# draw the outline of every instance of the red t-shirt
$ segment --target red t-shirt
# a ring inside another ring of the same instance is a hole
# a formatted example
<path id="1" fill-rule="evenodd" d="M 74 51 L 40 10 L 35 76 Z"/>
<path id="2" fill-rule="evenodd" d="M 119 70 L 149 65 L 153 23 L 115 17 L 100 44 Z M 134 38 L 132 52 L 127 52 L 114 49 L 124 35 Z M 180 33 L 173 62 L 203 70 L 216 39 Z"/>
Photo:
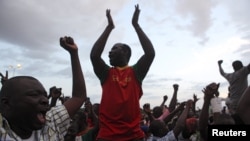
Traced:
<path id="1" fill-rule="evenodd" d="M 141 117 L 139 100 L 142 95 L 142 91 L 141 84 L 136 78 L 134 71 L 131 66 L 124 69 L 110 68 L 108 72 L 108 76 L 102 85 L 102 97 L 100 105 L 99 113 L 100 127 L 97 138 L 108 140 L 121 141 L 144 138 L 144 134 L 140 127 L 140 121 Z"/>

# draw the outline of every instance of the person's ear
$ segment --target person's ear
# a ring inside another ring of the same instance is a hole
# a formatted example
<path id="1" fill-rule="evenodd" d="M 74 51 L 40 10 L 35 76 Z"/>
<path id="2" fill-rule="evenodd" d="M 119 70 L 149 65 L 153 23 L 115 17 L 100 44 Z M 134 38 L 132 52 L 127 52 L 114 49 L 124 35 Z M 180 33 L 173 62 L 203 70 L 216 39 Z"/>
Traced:
<path id="1" fill-rule="evenodd" d="M 9 99 L 7 97 L 3 97 L 1 100 L 1 110 L 6 109 L 8 112 L 9 107 L 8 109 L 9 105 Z"/>
<path id="2" fill-rule="evenodd" d="M 9 103 L 9 101 L 7 97 L 3 97 L 1 100 L 1 103 L 5 105 L 8 103 Z"/>

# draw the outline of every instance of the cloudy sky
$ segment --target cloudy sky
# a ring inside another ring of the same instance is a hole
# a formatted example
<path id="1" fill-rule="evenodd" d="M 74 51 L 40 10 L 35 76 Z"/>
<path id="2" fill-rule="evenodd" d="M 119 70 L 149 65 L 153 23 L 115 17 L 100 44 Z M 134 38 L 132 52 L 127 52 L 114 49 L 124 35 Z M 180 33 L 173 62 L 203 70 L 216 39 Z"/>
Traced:
<path id="1" fill-rule="evenodd" d="M 152 42 L 156 52 L 156 56 L 147 76 L 143 82 L 144 95 L 141 99 L 141 105 L 147 102 L 151 103 L 152 107 L 160 104 L 164 95 L 169 95 L 168 105 L 173 93 L 173 84 L 179 84 L 178 100 L 183 101 L 189 99 L 195 94 L 202 99 L 203 95 L 201 91 L 208 83 L 216 82 L 221 84 L 220 91 L 222 97 L 226 97 L 228 84 L 226 80 L 219 74 L 217 62 L 220 59 L 224 60 L 222 66 L 226 72 L 232 72 L 231 62 L 235 60 L 241 60 L 245 66 L 249 63 L 250 47 L 250 12 L 249 8 L 250 4 L 250 0 L 139 0 L 45 0 L 41 1 L 33 0 L 0 0 L 0 72 L 9 71 L 9 77 L 20 75 L 30 75 L 39 79 L 47 90 L 53 86 L 62 87 L 63 95 L 71 95 L 72 86 L 70 58 L 68 53 L 59 46 L 59 38 L 63 36 L 72 36 L 77 44 L 79 49 L 79 54 L 86 83 L 88 95 L 92 102 L 99 102 L 101 97 L 101 87 L 97 78 L 94 74 L 90 59 L 90 51 L 94 43 L 103 31 L 107 24 L 106 9 L 111 9 L 111 13 L 115 26 L 108 40 L 102 57 L 108 62 L 108 52 L 113 44 L 117 42 L 124 42 L 131 46 L 132 50 L 132 57 L 130 61 L 130 65 L 134 64 L 143 52 L 136 34 L 131 23 L 135 5 L 139 4 L 141 11 L 139 19 L 139 23 Z M 200 108 L 203 101 L 201 100 L 196 104 Z"/>

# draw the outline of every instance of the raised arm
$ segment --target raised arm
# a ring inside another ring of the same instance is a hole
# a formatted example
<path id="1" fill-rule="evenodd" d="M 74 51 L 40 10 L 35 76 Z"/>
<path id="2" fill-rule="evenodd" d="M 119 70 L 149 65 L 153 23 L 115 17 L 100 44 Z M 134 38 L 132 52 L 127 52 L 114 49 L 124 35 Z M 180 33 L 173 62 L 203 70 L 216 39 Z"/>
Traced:
<path id="1" fill-rule="evenodd" d="M 86 89 L 84 77 L 82 71 L 80 62 L 78 54 L 78 48 L 76 44 L 74 42 L 73 38 L 64 36 L 66 37 L 60 37 L 60 44 L 63 48 L 69 52 L 71 58 L 72 76 L 72 80 L 73 84 L 72 89 L 72 97 L 64 103 L 65 106 L 71 118 L 72 117 L 73 117 L 75 113 L 79 110 L 83 103 L 86 99 Z"/>
<path id="2" fill-rule="evenodd" d="M 177 100 L 177 94 L 179 87 L 179 85 L 177 84 L 173 84 L 173 86 L 174 90 L 173 95 L 170 102 L 169 107 L 169 111 L 171 112 L 176 108 Z"/>
<path id="3" fill-rule="evenodd" d="M 221 64 L 223 63 L 223 60 L 220 60 L 218 61 L 219 71 L 222 76 L 224 76 L 225 73 L 223 69 Z"/>
<path id="4" fill-rule="evenodd" d="M 136 5 L 135 7 L 135 11 L 132 20 L 132 25 L 133 25 L 135 30 L 137 34 L 143 49 L 144 53 L 140 59 L 138 60 L 137 64 L 138 68 L 137 75 L 141 77 L 143 79 L 146 75 L 153 61 L 155 56 L 155 52 L 153 46 L 151 42 L 138 23 L 139 15 L 140 12 L 139 5 Z"/>
<path id="5" fill-rule="evenodd" d="M 108 38 L 111 32 L 114 28 L 116 26 L 114 26 L 112 18 L 110 13 L 110 9 L 107 9 L 106 11 L 106 15 L 108 20 L 108 24 L 104 31 L 95 43 L 91 51 L 90 57 L 94 70 L 95 74 L 98 76 L 100 76 L 102 72 L 106 65 L 104 61 L 101 57 L 101 55 L 103 51 L 106 44 Z"/>
<path id="6" fill-rule="evenodd" d="M 192 110 L 195 114 L 196 116 L 196 104 L 199 99 L 199 97 L 198 99 L 196 94 L 193 94 L 193 103 Z"/>
<path id="7" fill-rule="evenodd" d="M 61 88 L 56 88 L 56 86 L 54 86 L 50 88 L 49 93 L 48 99 L 50 99 L 51 97 L 50 108 L 56 106 L 57 101 L 60 97 L 62 95 L 61 90 Z"/>
<path id="8" fill-rule="evenodd" d="M 177 120 L 176 124 L 173 130 L 175 137 L 177 138 L 178 136 L 185 127 L 185 125 L 188 114 L 193 102 L 192 100 L 188 100 L 186 103 L 186 107 L 185 108 L 182 112 L 178 119 Z"/>
<path id="9" fill-rule="evenodd" d="M 0 72 L 1 80 L 1 84 L 3 85 L 6 80 L 8 80 L 8 72 L 7 70 L 5 76 L 1 73 Z"/>
<path id="10" fill-rule="evenodd" d="M 169 96 L 165 95 L 163 96 L 163 100 L 160 106 L 160 107 L 164 108 L 165 106 L 166 100 L 167 102 L 168 97 Z"/>
<path id="11" fill-rule="evenodd" d="M 186 102 L 187 101 L 180 103 L 180 105 L 176 108 L 167 116 L 163 119 L 166 124 L 172 120 L 176 115 L 177 114 L 180 112 L 182 112 L 185 106 Z"/>
<path id="12" fill-rule="evenodd" d="M 213 98 L 215 93 L 217 92 L 218 86 L 216 83 L 211 83 L 202 90 L 204 94 L 204 101 L 201 111 L 199 118 L 199 125 L 198 123 L 199 127 L 198 127 L 201 137 L 205 140 L 207 140 L 207 132 L 209 131 L 207 131 L 209 115 L 209 107 L 211 99 Z"/>

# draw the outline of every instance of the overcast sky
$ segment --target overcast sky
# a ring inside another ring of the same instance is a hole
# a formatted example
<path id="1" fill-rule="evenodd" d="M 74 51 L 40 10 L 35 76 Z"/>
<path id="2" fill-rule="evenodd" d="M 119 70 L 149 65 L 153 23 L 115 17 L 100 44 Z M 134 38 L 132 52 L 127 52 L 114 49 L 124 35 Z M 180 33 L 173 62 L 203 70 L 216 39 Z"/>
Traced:
<path id="1" fill-rule="evenodd" d="M 180 102 L 191 98 L 194 93 L 201 99 L 196 106 L 201 107 L 203 96 L 202 89 L 208 84 L 212 82 L 221 83 L 220 89 L 221 97 L 226 97 L 228 84 L 226 80 L 219 74 L 217 62 L 220 59 L 224 60 L 222 66 L 226 72 L 232 72 L 231 62 L 235 60 L 241 60 L 245 66 L 249 63 L 250 49 L 250 0 L 138 0 L 44 0 L 40 1 L 34 0 L 0 0 L 0 54 L 1 58 L 0 67 L 0 72 L 9 71 L 9 77 L 20 75 L 30 75 L 35 77 L 43 83 L 47 91 L 53 86 L 62 87 L 63 95 L 71 95 L 72 85 L 70 58 L 69 54 L 59 46 L 59 38 L 63 36 L 72 36 L 77 44 L 79 49 L 79 54 L 87 88 L 87 93 L 93 103 L 100 102 L 101 94 L 101 87 L 99 81 L 95 75 L 90 60 L 90 50 L 97 39 L 103 31 L 107 24 L 106 9 L 111 9 L 111 13 L 115 26 L 108 40 L 102 57 L 108 62 L 108 52 L 115 42 L 123 42 L 128 44 L 132 49 L 132 57 L 129 64 L 132 65 L 140 58 L 143 53 L 141 46 L 131 22 L 132 16 L 135 9 L 134 5 L 138 4 L 141 10 L 139 18 L 139 23 L 146 34 L 147 34 L 154 46 L 156 53 L 154 61 L 146 77 L 143 82 L 143 88 L 144 94 L 140 101 L 142 105 L 147 102 L 154 106 L 159 105 L 162 101 L 164 95 L 169 95 L 168 105 L 173 93 L 173 84 L 179 84 L 178 98 Z M 21 67 L 17 67 L 18 63 Z"/>

